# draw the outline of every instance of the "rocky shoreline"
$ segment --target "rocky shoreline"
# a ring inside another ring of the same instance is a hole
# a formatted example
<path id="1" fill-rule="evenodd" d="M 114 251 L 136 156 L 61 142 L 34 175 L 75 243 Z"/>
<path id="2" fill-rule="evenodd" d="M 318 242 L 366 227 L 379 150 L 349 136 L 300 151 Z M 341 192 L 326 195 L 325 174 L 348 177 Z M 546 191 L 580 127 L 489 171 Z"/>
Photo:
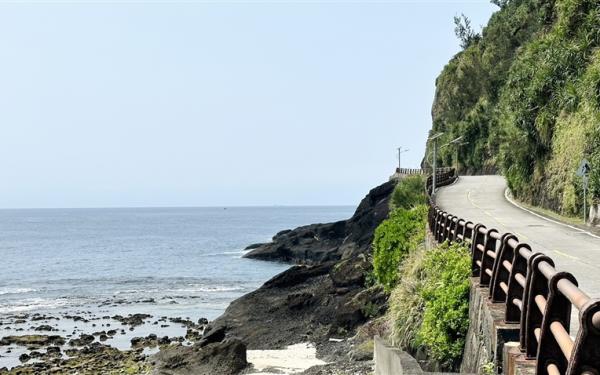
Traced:
<path id="1" fill-rule="evenodd" d="M 57 324 L 51 324 L 57 317 L 19 316 L 0 322 L 0 329 L 17 324 L 29 324 L 36 334 L 4 337 L 0 342 L 0 348 L 26 348 L 28 352 L 18 358 L 25 364 L 8 369 L 0 369 L 0 374 L 92 374 L 96 373 L 117 374 L 246 374 L 259 373 L 248 365 L 247 350 L 264 350 L 283 349 L 293 344 L 310 343 L 316 347 L 317 357 L 328 363 L 310 368 L 302 373 L 309 375 L 320 375 L 342 373 L 367 374 L 372 371 L 372 351 L 368 344 L 371 335 L 369 321 L 385 311 L 387 298 L 381 287 L 366 287 L 365 275 L 372 269 L 369 255 L 374 229 L 388 216 L 390 196 L 396 184 L 392 180 L 372 189 L 362 201 L 350 219 L 326 224 L 313 224 L 277 233 L 269 243 L 250 245 L 246 257 L 256 259 L 296 264 L 271 279 L 258 289 L 233 301 L 220 317 L 209 323 L 205 319 L 195 322 L 185 318 L 154 317 L 143 314 L 103 317 L 74 315 L 62 318 L 98 325 L 98 330 L 92 334 L 74 332 L 56 332 Z M 173 337 L 151 334 L 131 338 L 131 350 L 119 350 L 109 345 L 112 339 L 130 329 L 145 325 L 157 327 L 172 324 L 186 330 L 184 335 Z M 271 374 L 282 369 L 270 369 Z M 115 322 L 121 325 L 117 328 L 112 326 Z M 361 329 L 370 334 L 360 334 Z"/>

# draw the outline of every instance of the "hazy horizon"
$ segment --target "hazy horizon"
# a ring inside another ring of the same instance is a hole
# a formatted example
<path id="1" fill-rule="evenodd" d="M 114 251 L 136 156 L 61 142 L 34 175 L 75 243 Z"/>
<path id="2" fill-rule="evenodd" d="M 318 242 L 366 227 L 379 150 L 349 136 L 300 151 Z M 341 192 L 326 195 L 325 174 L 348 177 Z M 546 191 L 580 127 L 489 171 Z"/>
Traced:
<path id="1" fill-rule="evenodd" d="M 387 180 L 397 165 L 396 149 L 399 145 L 411 149 L 402 156 L 404 167 L 418 167 L 423 154 L 437 74 L 460 48 L 454 33 L 453 16 L 466 13 L 478 30 L 498 8 L 486 1 L 429 2 L 297 2 L 60 2 L 0 3 L 0 84 L 1 163 L 0 208 L 64 208 L 356 206 L 371 188 Z"/>

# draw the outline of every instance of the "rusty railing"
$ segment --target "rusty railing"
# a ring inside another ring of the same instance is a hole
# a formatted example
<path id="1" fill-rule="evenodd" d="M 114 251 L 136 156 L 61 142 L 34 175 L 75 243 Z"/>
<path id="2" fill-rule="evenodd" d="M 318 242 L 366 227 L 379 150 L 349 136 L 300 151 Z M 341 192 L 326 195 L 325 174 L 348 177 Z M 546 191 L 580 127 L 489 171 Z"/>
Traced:
<path id="1" fill-rule="evenodd" d="M 489 288 L 489 298 L 493 303 L 504 304 L 504 322 L 519 324 L 520 348 L 527 358 L 536 360 L 536 375 L 600 375 L 600 300 L 592 299 L 578 287 L 578 282 L 572 274 L 556 270 L 552 259 L 546 255 L 533 251 L 528 244 L 520 242 L 513 233 L 501 233 L 497 230 L 456 216 L 442 210 L 430 198 L 429 227 L 437 242 L 463 242 L 470 248 L 472 257 L 472 276 L 479 278 L 480 285 Z M 439 173 L 436 179 L 438 186 L 448 185 L 457 179 L 454 170 Z M 579 311 L 578 320 L 579 327 L 574 338 L 570 336 L 571 311 L 574 306 Z M 427 190 L 431 197 L 431 176 L 427 181 Z"/>

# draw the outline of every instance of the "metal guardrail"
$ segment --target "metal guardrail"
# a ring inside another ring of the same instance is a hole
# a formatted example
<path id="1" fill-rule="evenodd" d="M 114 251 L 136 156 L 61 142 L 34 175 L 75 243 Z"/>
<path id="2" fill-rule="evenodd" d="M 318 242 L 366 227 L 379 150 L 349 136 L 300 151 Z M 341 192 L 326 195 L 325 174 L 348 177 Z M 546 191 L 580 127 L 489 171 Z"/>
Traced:
<path id="1" fill-rule="evenodd" d="M 430 197 L 429 226 L 437 242 L 464 242 L 470 247 L 472 258 L 472 277 L 478 277 L 481 286 L 489 287 L 489 299 L 495 303 L 504 304 L 504 322 L 520 324 L 520 349 L 528 359 L 536 359 L 536 375 L 600 375 L 600 300 L 591 298 L 579 288 L 576 278 L 570 273 L 556 270 L 552 259 L 546 255 L 533 251 L 529 245 L 521 242 L 513 233 L 500 234 L 498 230 L 461 218 L 441 210 Z M 457 178 L 454 170 L 439 172 L 436 178 L 438 187 L 453 183 Z M 571 311 L 574 306 L 579 312 L 579 328 L 574 339 L 569 335 Z M 431 198 L 431 175 L 427 180 L 427 192 Z"/>
<path id="2" fill-rule="evenodd" d="M 396 168 L 396 173 L 402 175 L 424 175 L 431 174 L 431 169 L 406 168 Z M 447 171 L 453 170 L 453 168 L 447 167 L 440 167 L 442 168 L 437 168 L 438 172 L 438 173 L 449 172 Z"/>

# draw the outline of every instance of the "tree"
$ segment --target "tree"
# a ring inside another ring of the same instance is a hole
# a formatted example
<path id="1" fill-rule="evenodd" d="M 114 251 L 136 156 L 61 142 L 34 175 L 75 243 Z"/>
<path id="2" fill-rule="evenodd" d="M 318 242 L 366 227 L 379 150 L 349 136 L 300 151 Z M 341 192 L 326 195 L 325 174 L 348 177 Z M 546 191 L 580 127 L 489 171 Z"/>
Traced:
<path id="1" fill-rule="evenodd" d="M 463 14 L 454 17 L 455 29 L 455 33 L 457 37 L 461 43 L 461 47 L 464 49 L 468 48 L 471 44 L 479 39 L 480 35 L 474 31 L 471 25 L 471 21 Z"/>
<path id="2" fill-rule="evenodd" d="M 499 8 L 503 8 L 504 7 L 508 4 L 509 0 L 491 0 L 490 2 L 499 7 Z"/>

